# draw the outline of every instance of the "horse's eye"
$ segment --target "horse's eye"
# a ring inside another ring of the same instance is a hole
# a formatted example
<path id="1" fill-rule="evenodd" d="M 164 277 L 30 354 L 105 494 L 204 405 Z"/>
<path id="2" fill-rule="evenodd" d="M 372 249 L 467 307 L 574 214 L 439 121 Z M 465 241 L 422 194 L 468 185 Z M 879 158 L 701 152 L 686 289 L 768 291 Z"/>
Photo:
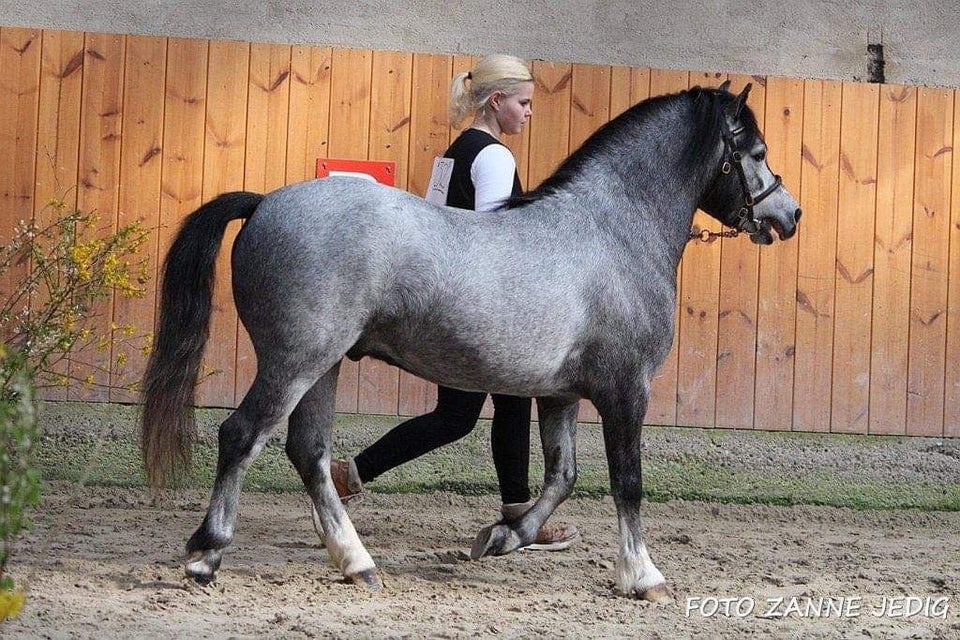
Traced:
<path id="1" fill-rule="evenodd" d="M 758 162 L 762 162 L 765 160 L 766 156 L 766 151 L 764 150 L 753 154 L 753 158 Z"/>

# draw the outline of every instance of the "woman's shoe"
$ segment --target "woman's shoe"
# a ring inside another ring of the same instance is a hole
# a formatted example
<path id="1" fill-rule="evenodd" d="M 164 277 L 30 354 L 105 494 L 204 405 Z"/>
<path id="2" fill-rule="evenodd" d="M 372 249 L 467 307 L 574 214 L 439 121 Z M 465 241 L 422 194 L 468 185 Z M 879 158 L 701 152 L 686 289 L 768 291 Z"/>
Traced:
<path id="1" fill-rule="evenodd" d="M 533 543 L 522 548 L 526 550 L 558 551 L 569 548 L 580 536 L 579 532 L 573 525 L 562 523 L 548 523 L 541 526 Z M 509 523 L 516 521 L 533 506 L 533 500 L 523 503 L 503 504 L 501 508 L 502 522 Z"/>
<path id="2" fill-rule="evenodd" d="M 523 548 L 527 550 L 558 551 L 569 548 L 580 536 L 579 532 L 573 525 L 562 523 L 551 523 L 547 522 L 538 531 L 534 542 Z"/>
<path id="3" fill-rule="evenodd" d="M 331 460 L 330 465 L 330 474 L 336 490 L 343 504 L 347 504 L 361 498 L 362 494 L 363 488 L 356 465 L 353 458 Z"/>

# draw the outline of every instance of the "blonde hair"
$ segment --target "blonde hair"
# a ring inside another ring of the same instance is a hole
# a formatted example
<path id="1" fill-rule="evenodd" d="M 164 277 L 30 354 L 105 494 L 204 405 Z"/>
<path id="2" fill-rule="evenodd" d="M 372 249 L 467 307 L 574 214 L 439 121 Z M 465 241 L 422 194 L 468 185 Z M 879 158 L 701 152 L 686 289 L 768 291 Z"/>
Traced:
<path id="1" fill-rule="evenodd" d="M 508 55 L 489 55 L 480 59 L 471 71 L 457 74 L 452 81 L 449 108 L 450 121 L 454 127 L 459 127 L 468 114 L 485 108 L 491 95 L 499 91 L 508 96 L 516 94 L 521 83 L 533 81 L 533 75 L 524 61 L 519 58 Z"/>

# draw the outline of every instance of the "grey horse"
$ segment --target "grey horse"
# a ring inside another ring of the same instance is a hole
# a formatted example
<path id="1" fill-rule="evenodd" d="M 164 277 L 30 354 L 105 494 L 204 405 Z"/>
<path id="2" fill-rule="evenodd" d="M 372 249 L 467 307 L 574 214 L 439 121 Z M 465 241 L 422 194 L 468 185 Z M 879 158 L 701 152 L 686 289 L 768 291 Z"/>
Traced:
<path id="1" fill-rule="evenodd" d="M 414 195 L 358 179 L 332 178 L 289 185 L 265 195 L 239 192 L 219 196 L 187 217 L 166 258 L 158 330 L 144 382 L 142 450 L 149 485 L 162 488 L 188 461 L 194 425 L 193 395 L 209 325 L 215 259 L 228 222 L 246 219 L 233 247 L 233 299 L 258 357 L 257 377 L 236 411 L 220 426 L 217 477 L 207 515 L 187 543 L 186 572 L 198 581 L 212 580 L 233 537 L 243 476 L 273 430 L 287 422 L 286 452 L 306 486 L 324 531 L 330 558 L 349 581 L 376 587 L 383 583 L 336 494 L 328 472 L 335 392 L 341 358 L 377 357 L 427 380 L 466 390 L 481 390 L 536 398 L 545 464 L 544 490 L 532 508 L 517 522 L 492 524 L 480 531 L 472 547 L 473 558 L 509 553 L 533 542 L 537 530 L 574 488 L 576 419 L 579 398 L 590 399 L 600 413 L 620 536 L 615 588 L 623 594 L 654 600 L 670 597 L 664 578 L 651 560 L 641 535 L 641 433 L 652 377 L 671 347 L 677 287 L 676 272 L 697 207 L 763 245 L 793 236 L 802 211 L 766 163 L 766 148 L 743 92 L 735 96 L 723 88 L 698 88 L 641 102 L 601 128 L 542 185 L 489 214 L 470 214 L 432 205 Z"/>

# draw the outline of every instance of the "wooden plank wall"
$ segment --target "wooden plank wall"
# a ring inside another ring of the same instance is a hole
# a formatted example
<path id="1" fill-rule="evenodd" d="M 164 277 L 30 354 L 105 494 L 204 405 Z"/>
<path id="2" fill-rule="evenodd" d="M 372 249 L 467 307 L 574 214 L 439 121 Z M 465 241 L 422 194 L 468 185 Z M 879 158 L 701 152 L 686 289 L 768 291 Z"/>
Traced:
<path id="1" fill-rule="evenodd" d="M 534 187 L 599 126 L 643 98 L 730 79 L 735 90 L 752 81 L 751 103 L 770 145 L 770 163 L 804 206 L 804 218 L 796 239 L 760 249 L 743 237 L 690 245 L 680 268 L 674 347 L 654 381 L 648 423 L 835 432 L 960 436 L 960 165 L 953 150 L 960 144 L 960 107 L 955 90 L 536 61 L 534 119 L 522 135 L 509 140 L 525 185 Z M 155 273 L 179 221 L 208 198 L 232 189 L 267 190 L 312 176 L 316 157 L 391 160 L 397 164 L 397 187 L 422 194 L 432 161 L 457 134 L 446 120 L 447 86 L 454 73 L 471 68 L 472 57 L 2 28 L 0 40 L 0 231 L 5 240 L 19 220 L 50 214 L 44 205 L 53 198 L 101 213 L 105 231 L 139 218 L 155 232 L 148 257 Z M 213 373 L 200 389 L 199 402 L 211 406 L 236 406 L 252 379 L 257 364 L 230 298 L 228 248 L 238 229 L 231 227 L 220 259 L 211 342 L 204 364 Z M 411 416 L 430 409 L 436 395 L 433 386 L 383 363 L 367 360 L 342 366 L 337 410 Z M 136 396 L 109 386 L 123 381 L 112 367 L 116 353 L 81 352 L 65 372 L 101 385 L 50 391 L 49 398 L 131 402 Z M 97 308 L 99 328 L 130 324 L 149 331 L 155 319 L 157 280 L 151 282 L 145 299 L 115 301 Z M 718 223 L 698 212 L 694 225 L 718 231 Z M 145 359 L 134 352 L 129 371 L 138 376 Z M 596 411 L 587 405 L 580 418 L 596 421 Z M 0 281 L 7 289 L 15 272 Z"/>

